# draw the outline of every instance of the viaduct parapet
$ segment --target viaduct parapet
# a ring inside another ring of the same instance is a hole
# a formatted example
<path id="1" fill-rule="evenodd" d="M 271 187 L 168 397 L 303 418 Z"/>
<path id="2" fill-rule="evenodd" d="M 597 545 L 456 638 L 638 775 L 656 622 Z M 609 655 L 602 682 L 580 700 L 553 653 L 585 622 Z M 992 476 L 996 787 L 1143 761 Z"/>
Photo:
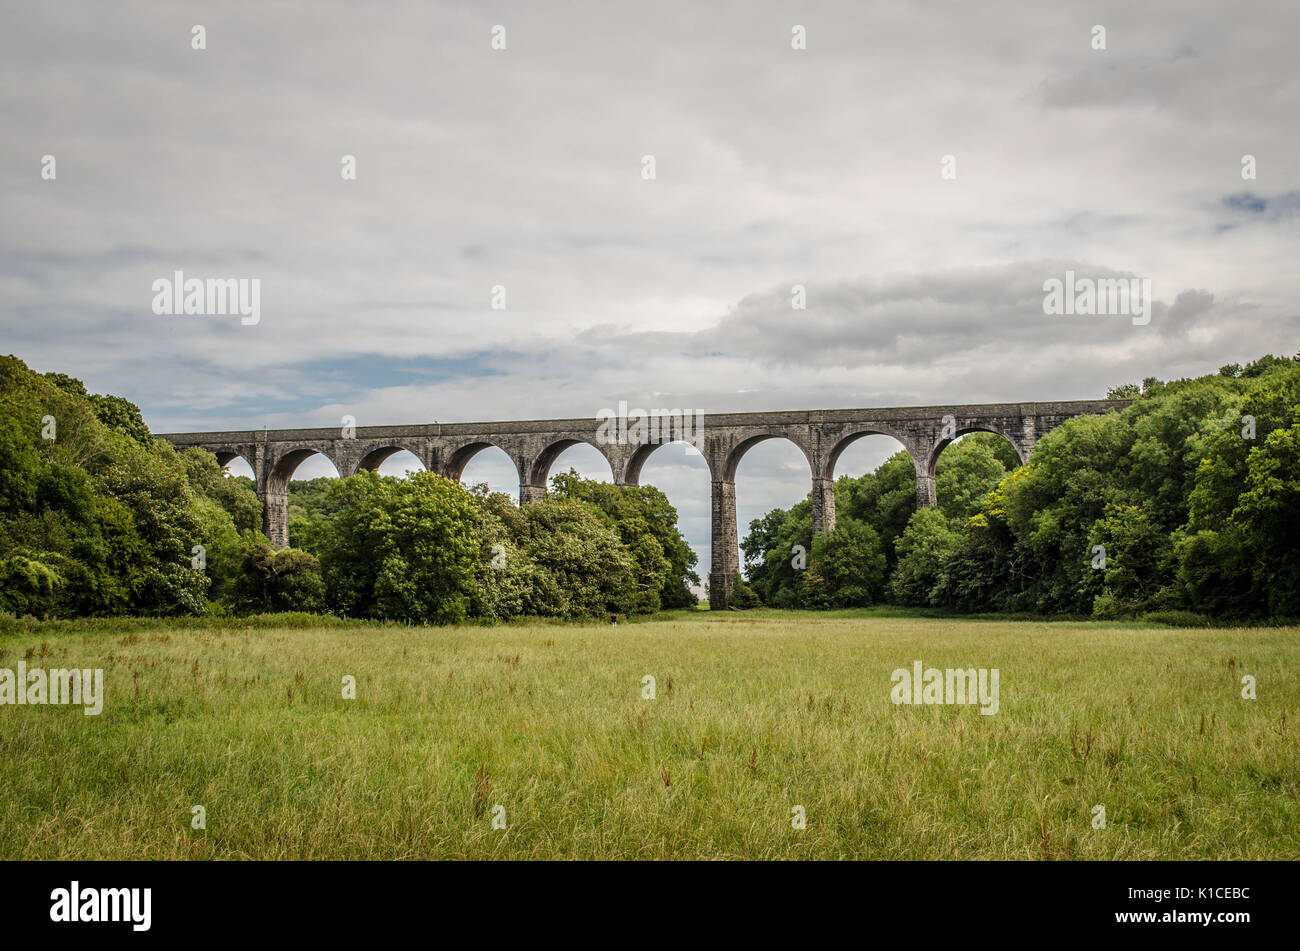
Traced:
<path id="1" fill-rule="evenodd" d="M 520 477 L 519 502 L 525 505 L 545 495 L 550 468 L 560 453 L 579 442 L 592 445 L 608 460 L 616 485 L 638 485 L 643 464 L 659 446 L 687 437 L 702 454 L 710 470 L 712 543 L 710 598 L 713 608 L 723 608 L 739 568 L 735 487 L 737 465 L 751 447 L 766 439 L 785 438 L 800 448 L 809 463 L 814 530 L 827 533 L 836 525 L 833 480 L 836 461 L 847 446 L 865 435 L 882 434 L 898 440 L 911 456 L 916 467 L 918 507 L 935 504 L 935 471 L 939 454 L 948 443 L 967 432 L 986 431 L 1004 436 L 1026 462 L 1038 439 L 1068 418 L 1122 410 L 1130 401 L 1106 400 L 743 413 L 707 415 L 698 429 L 674 416 L 665 433 L 646 441 L 608 439 L 609 427 L 598 418 L 360 427 L 347 431 L 337 428 L 167 434 L 163 437 L 179 448 L 195 446 L 211 451 L 222 465 L 242 456 L 254 470 L 258 495 L 264 503 L 265 533 L 276 548 L 288 546 L 288 484 L 299 463 L 318 452 L 329 458 L 343 478 L 363 469 L 375 469 L 393 453 L 406 449 L 417 456 L 426 469 L 457 480 L 470 460 L 484 448 L 499 447 L 514 461 Z"/>

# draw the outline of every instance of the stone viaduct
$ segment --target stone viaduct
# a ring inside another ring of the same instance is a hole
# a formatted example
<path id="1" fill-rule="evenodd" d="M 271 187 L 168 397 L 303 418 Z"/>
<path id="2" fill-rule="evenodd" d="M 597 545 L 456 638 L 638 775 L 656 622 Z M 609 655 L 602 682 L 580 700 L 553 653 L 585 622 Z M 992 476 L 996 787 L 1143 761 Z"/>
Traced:
<path id="1" fill-rule="evenodd" d="M 935 504 L 935 469 L 940 452 L 955 438 L 973 431 L 989 431 L 1007 438 L 1024 462 L 1040 437 L 1068 418 L 1123 409 L 1130 401 L 1110 400 L 718 414 L 705 417 L 701 428 L 683 433 L 681 419 L 674 416 L 657 438 L 637 443 L 611 442 L 600 435 L 598 418 L 527 421 L 359 427 L 347 432 L 337 428 L 170 434 L 163 437 L 179 448 L 197 446 L 211 451 L 222 465 L 242 456 L 255 472 L 257 491 L 264 504 L 265 533 L 276 548 L 288 545 L 288 483 L 299 463 L 318 452 L 329 458 L 343 478 L 361 469 L 375 469 L 391 454 L 405 449 L 417 456 L 426 469 L 457 480 L 471 458 L 485 448 L 498 446 L 514 461 L 520 475 L 519 500 L 524 505 L 544 496 L 551 466 L 560 453 L 579 442 L 593 445 L 608 460 L 616 485 L 637 485 L 643 465 L 658 446 L 689 436 L 708 464 L 712 487 L 712 561 L 709 576 L 712 607 L 723 607 L 739 567 L 735 489 L 737 465 L 751 446 L 770 438 L 785 438 L 797 445 L 809 463 L 815 531 L 829 531 L 836 525 L 833 480 L 836 461 L 847 446 L 862 436 L 881 434 L 897 439 L 912 457 L 916 467 L 918 506 Z"/>

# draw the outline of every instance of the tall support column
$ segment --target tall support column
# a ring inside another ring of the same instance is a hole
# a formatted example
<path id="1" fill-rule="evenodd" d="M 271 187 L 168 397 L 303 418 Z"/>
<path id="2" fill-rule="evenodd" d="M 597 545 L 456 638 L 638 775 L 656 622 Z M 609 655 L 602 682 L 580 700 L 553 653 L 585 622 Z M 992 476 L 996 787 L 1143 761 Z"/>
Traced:
<path id="1" fill-rule="evenodd" d="M 1022 465 L 1026 465 L 1038 438 L 1038 419 L 1032 415 L 1027 415 L 1023 418 L 1020 438 L 1012 441 L 1020 459 Z"/>
<path id="2" fill-rule="evenodd" d="M 714 610 L 725 610 L 739 567 L 739 552 L 737 536 L 735 490 L 734 482 L 714 481 L 712 485 L 711 506 L 711 569 L 709 577 L 710 608 Z"/>
<path id="3" fill-rule="evenodd" d="M 289 546 L 288 516 L 288 494 L 287 486 L 281 490 L 267 490 L 264 499 L 264 530 L 272 548 L 278 550 Z"/>
<path id="4" fill-rule="evenodd" d="M 334 465 L 340 479 L 347 478 L 360 471 L 364 452 L 359 446 L 355 436 L 342 436 L 321 445 L 320 450 Z M 377 471 L 378 464 L 365 468 L 372 468 Z"/>
<path id="5" fill-rule="evenodd" d="M 519 491 L 519 502 L 521 506 L 527 504 L 538 501 L 545 497 L 546 493 L 546 485 L 533 485 L 521 481 Z"/>
<path id="6" fill-rule="evenodd" d="M 929 466 L 927 461 L 919 459 L 914 455 L 914 459 L 916 471 L 917 491 L 917 508 L 934 507 L 937 503 L 935 477 Z"/>
<path id="7" fill-rule="evenodd" d="M 814 478 L 811 496 L 812 508 L 813 530 L 815 534 L 829 533 L 834 530 L 836 521 L 834 486 L 833 480 L 824 478 Z"/>
<path id="8" fill-rule="evenodd" d="M 639 446 L 604 445 L 596 447 L 602 452 L 610 466 L 613 481 L 616 486 L 627 486 L 634 487 L 639 484 L 639 470 L 629 478 L 628 474 L 631 460 Z"/>
<path id="9" fill-rule="evenodd" d="M 278 550 L 288 546 L 288 499 L 287 484 L 276 486 L 272 484 L 272 468 L 270 463 L 266 431 L 256 432 L 250 462 L 254 472 L 257 495 L 263 506 L 262 518 L 263 531 L 273 548 Z"/>
<path id="10" fill-rule="evenodd" d="M 419 458 L 426 470 L 445 476 L 443 454 L 440 446 L 436 445 L 430 440 L 426 440 L 420 447 Z"/>

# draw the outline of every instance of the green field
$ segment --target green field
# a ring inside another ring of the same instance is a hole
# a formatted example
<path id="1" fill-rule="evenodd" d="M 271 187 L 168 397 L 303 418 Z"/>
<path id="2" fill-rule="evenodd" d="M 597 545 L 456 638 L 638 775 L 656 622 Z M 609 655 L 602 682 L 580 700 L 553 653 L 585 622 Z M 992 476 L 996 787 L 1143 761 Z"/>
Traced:
<path id="1" fill-rule="evenodd" d="M 761 613 L 682 612 L 632 624 L 420 628 L 375 625 L 304 627 L 150 622 L 50 625 L 0 637 L 0 667 L 103 667 L 107 689 L 103 714 L 87 717 L 79 707 L 0 706 L 0 859 L 799 858 L 1229 859 L 1300 858 L 1300 629 L 1205 629 L 1080 623 L 918 618 L 862 613 Z M 1000 710 L 988 717 L 975 706 L 894 705 L 890 672 L 918 661 L 936 667 L 1000 669 Z M 1257 678 L 1257 700 L 1241 698 L 1244 674 Z M 193 805 L 206 809 L 206 830 L 191 829 Z M 356 677 L 357 699 L 342 699 L 343 676 Z M 656 699 L 641 699 L 644 676 L 656 678 Z M 1105 805 L 1106 829 L 1093 829 L 1093 806 Z M 794 806 L 805 808 L 806 829 L 791 828 Z M 492 828 L 497 805 L 504 807 L 505 830 Z"/>

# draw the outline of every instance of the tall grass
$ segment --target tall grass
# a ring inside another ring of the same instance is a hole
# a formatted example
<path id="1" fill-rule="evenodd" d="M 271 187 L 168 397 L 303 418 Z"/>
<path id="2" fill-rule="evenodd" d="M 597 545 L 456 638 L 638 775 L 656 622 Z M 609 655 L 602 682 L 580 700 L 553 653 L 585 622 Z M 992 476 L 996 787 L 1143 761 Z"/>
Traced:
<path id="1" fill-rule="evenodd" d="M 147 622 L 32 627 L 0 638 L 0 667 L 104 667 L 105 711 L 95 718 L 74 707 L 0 707 L 0 858 L 1033 858 L 1300 858 L 1300 631 L 1294 628 L 1224 630 L 880 616 L 680 612 L 641 624 L 424 628 L 379 625 L 285 626 Z M 984 717 L 975 706 L 894 706 L 890 672 L 920 659 L 928 666 L 1000 668 L 1000 712 Z M 1243 674 L 1256 677 L 1258 700 L 1241 699 Z M 206 808 L 206 830 L 191 829 L 193 805 Z M 357 699 L 342 699 L 343 676 L 356 677 Z M 644 676 L 655 677 L 656 700 L 641 699 Z M 792 829 L 792 807 L 804 806 L 807 828 Z M 1092 828 L 1093 806 L 1105 806 L 1106 829 Z M 503 806 L 505 830 L 492 826 Z"/>

